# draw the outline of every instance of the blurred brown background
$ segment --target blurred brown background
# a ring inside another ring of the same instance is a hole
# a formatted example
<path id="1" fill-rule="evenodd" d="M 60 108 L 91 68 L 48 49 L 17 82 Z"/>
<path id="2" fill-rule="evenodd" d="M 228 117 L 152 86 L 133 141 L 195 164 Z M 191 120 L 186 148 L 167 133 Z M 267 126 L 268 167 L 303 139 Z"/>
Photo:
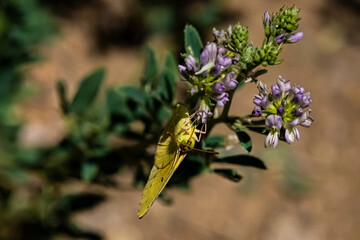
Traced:
<path id="1" fill-rule="evenodd" d="M 284 5 L 295 5 L 301 9 L 300 31 L 304 31 L 304 38 L 297 44 L 286 47 L 280 57 L 286 61 L 279 66 L 269 68 L 269 74 L 260 79 L 270 85 L 274 83 L 278 75 L 302 85 L 307 91 L 311 91 L 314 122 L 310 129 L 300 129 L 301 140 L 290 146 L 282 142 L 276 150 L 263 148 L 264 137 L 252 133 L 255 154 L 263 158 L 268 167 L 267 172 L 243 168 L 239 171 L 244 177 L 240 183 L 236 184 L 208 173 L 194 180 L 190 193 L 172 189 L 167 193 L 175 199 L 171 206 L 166 206 L 158 200 L 143 220 L 137 220 L 137 209 L 142 189 L 122 190 L 108 190 L 109 200 L 89 212 L 77 215 L 76 219 L 84 226 L 101 231 L 108 240 L 129 239 L 288 239 L 294 240 L 299 239 L 315 240 L 320 239 L 360 239 L 360 179 L 359 175 L 360 95 L 359 69 L 360 59 L 359 43 L 360 4 L 359 0 L 345 1 L 336 0 L 302 1 L 255 0 L 251 1 L 226 0 L 217 2 L 227 17 L 217 19 L 215 27 L 222 28 L 237 22 L 249 26 L 251 40 L 260 45 L 263 37 L 262 18 L 264 11 L 274 12 Z M 137 14 L 147 10 L 142 1 L 120 0 L 91 0 L 84 4 L 79 1 L 53 1 L 52 6 L 56 12 L 59 25 L 59 36 L 41 50 L 45 60 L 29 67 L 30 81 L 37 82 L 40 88 L 36 98 L 26 103 L 26 125 L 20 137 L 23 144 L 27 146 L 53 145 L 61 139 L 66 130 L 60 111 L 54 85 L 59 78 L 65 78 L 70 84 L 70 93 L 74 93 L 76 81 L 96 67 L 103 66 L 108 70 L 107 85 L 137 85 L 142 72 L 144 49 L 149 42 L 156 50 L 160 59 L 168 49 L 177 54 L 181 49 L 172 42 L 182 42 L 182 25 L 177 35 L 170 35 L 160 31 L 155 34 L 147 34 L 148 27 L 139 21 L 144 17 Z M 236 97 L 231 112 L 238 114 L 248 114 L 253 108 L 252 99 L 257 90 L 253 86 L 247 86 Z M 206 1 L 198 1 L 188 11 L 199 11 L 206 6 Z M 212 28 L 208 28 L 202 40 L 211 41 Z M 178 4 L 189 4 L 187 0 L 173 3 L 172 11 L 176 13 Z M 150 14 L 150 22 L 160 14 L 161 9 Z M 123 170 L 122 178 L 128 178 L 130 187 L 130 175 Z"/>

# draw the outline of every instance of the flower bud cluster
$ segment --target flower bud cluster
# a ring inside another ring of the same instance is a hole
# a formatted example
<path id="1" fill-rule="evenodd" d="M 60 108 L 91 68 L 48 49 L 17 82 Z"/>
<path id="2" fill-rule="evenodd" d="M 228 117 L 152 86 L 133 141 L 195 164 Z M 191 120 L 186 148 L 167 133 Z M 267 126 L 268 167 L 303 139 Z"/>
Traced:
<path id="1" fill-rule="evenodd" d="M 276 65 L 282 62 L 282 60 L 278 60 L 278 56 L 280 53 L 282 49 L 282 47 L 281 45 L 277 45 L 275 42 L 271 41 L 264 41 L 261 49 L 259 52 L 261 59 L 261 64 L 265 67 L 269 65 Z"/>
<path id="2" fill-rule="evenodd" d="M 298 23 L 300 19 L 298 15 L 299 15 L 299 10 L 295 6 L 288 8 L 284 7 L 270 17 L 269 13 L 265 12 L 263 19 L 264 30 L 267 38 L 272 38 L 277 44 L 286 43 L 293 43 L 299 41 L 303 37 L 303 33 L 299 32 L 295 33 L 298 28 Z"/>
<path id="3" fill-rule="evenodd" d="M 255 65 L 261 61 L 260 53 L 258 48 L 257 48 L 252 44 L 248 42 L 249 36 L 248 27 L 243 26 L 239 24 L 233 26 L 229 26 L 228 31 L 221 30 L 221 31 L 214 29 L 213 34 L 217 43 L 225 48 L 229 51 L 229 56 L 233 57 L 233 63 L 238 65 L 241 70 L 245 70 Z"/>
<path id="4" fill-rule="evenodd" d="M 249 34 L 248 29 L 248 27 L 243 26 L 239 24 L 237 24 L 233 26 L 230 26 L 227 35 L 226 33 L 226 38 L 227 48 L 233 52 L 237 53 L 241 53 L 244 48 L 248 43 Z"/>
<path id="5" fill-rule="evenodd" d="M 234 61 L 229 55 L 229 51 L 215 43 L 209 43 L 204 48 L 198 60 L 192 55 L 187 55 L 184 60 L 185 65 L 178 65 L 179 71 L 183 78 L 192 85 L 191 94 L 198 93 L 201 99 L 201 103 L 196 116 L 196 120 L 206 123 L 207 119 L 212 116 L 211 107 L 215 101 L 217 106 L 224 106 L 229 100 L 229 95 L 228 91 L 237 88 L 238 82 L 236 79 L 237 75 L 230 67 L 236 59 Z"/>
<path id="6" fill-rule="evenodd" d="M 266 93 L 266 86 L 259 87 L 259 94 L 255 96 L 253 101 L 256 106 L 253 111 L 253 116 L 258 117 L 265 117 L 265 124 L 269 132 L 265 142 L 266 147 L 273 145 L 274 149 L 277 146 L 279 137 L 282 130 L 284 130 L 284 135 L 286 142 L 290 143 L 300 139 L 300 135 L 297 126 L 309 127 L 314 120 L 310 117 L 311 109 L 308 108 L 312 101 L 309 92 L 305 93 L 305 89 L 300 86 L 295 84 L 292 87 L 290 81 L 287 81 L 280 76 L 279 77 L 276 84 L 271 87 L 271 93 Z"/>

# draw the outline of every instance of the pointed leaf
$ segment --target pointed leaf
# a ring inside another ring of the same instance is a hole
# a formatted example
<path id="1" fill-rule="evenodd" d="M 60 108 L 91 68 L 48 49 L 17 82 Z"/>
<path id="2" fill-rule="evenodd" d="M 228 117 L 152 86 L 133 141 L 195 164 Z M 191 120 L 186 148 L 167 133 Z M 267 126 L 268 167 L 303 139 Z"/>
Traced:
<path id="1" fill-rule="evenodd" d="M 247 126 L 247 128 L 251 131 L 255 132 L 265 135 L 269 134 L 268 133 L 268 132 L 267 128 L 263 127 Z"/>
<path id="2" fill-rule="evenodd" d="M 58 227 L 58 231 L 69 236 L 74 238 L 78 238 L 92 240 L 101 240 L 103 239 L 100 234 L 97 233 L 90 230 L 83 229 L 81 228 L 73 222 L 72 222 L 68 221 L 70 222 L 60 223 L 62 224 Z"/>
<path id="3" fill-rule="evenodd" d="M 239 174 L 233 169 L 213 169 L 213 172 L 232 181 L 237 182 L 239 182 L 242 178 L 243 177 Z"/>
<path id="4" fill-rule="evenodd" d="M 173 175 L 168 184 L 168 186 L 174 186 L 181 187 L 185 189 L 190 186 L 189 182 L 192 177 L 200 175 L 203 172 L 207 169 L 207 165 L 205 163 L 205 159 L 202 157 L 198 155 L 192 154 L 188 154 Z"/>
<path id="5" fill-rule="evenodd" d="M 58 204 L 57 209 L 58 212 L 64 213 L 69 212 L 67 213 L 78 211 L 87 210 L 94 207 L 100 203 L 101 202 L 105 200 L 105 196 L 103 195 L 92 193 L 80 193 L 76 194 L 70 194 L 63 197 Z"/>
<path id="6" fill-rule="evenodd" d="M 67 89 L 66 82 L 63 80 L 59 80 L 57 83 L 57 92 L 59 96 L 60 103 L 62 111 L 64 114 L 68 113 L 69 103 L 67 99 Z"/>
<path id="7" fill-rule="evenodd" d="M 244 147 L 246 151 L 251 152 L 252 148 L 252 144 L 251 137 L 244 131 L 239 130 L 239 131 L 236 132 L 236 133 L 241 145 L 242 146 Z"/>
<path id="8" fill-rule="evenodd" d="M 153 49 L 149 46 L 148 45 L 147 50 L 145 64 L 144 74 L 141 80 L 141 86 L 152 85 L 154 84 L 155 79 L 157 71 L 157 65 L 155 53 Z"/>
<path id="9" fill-rule="evenodd" d="M 253 76 L 253 78 L 256 78 L 262 75 L 267 73 L 269 71 L 265 69 L 259 69 L 257 70 L 256 70 Z"/>
<path id="10" fill-rule="evenodd" d="M 83 181 L 89 182 L 94 179 L 99 170 L 97 165 L 93 163 L 84 163 L 83 165 L 82 163 L 81 173 L 81 177 Z"/>
<path id="11" fill-rule="evenodd" d="M 176 82 L 176 77 L 177 69 L 175 60 L 172 54 L 168 53 L 166 56 L 164 69 L 161 75 L 161 76 L 157 89 L 157 93 L 162 100 L 166 102 L 171 104 L 173 101 L 175 96 Z"/>
<path id="12" fill-rule="evenodd" d="M 214 135 L 207 137 L 205 141 L 202 142 L 205 144 L 205 147 L 212 148 L 225 147 L 226 145 L 226 137 L 221 135 Z"/>
<path id="13" fill-rule="evenodd" d="M 253 167 L 266 170 L 267 168 L 263 162 L 263 161 L 256 157 L 245 154 L 239 154 L 241 155 L 237 155 L 223 158 L 219 159 L 216 159 L 215 162 L 227 163 L 240 165 Z"/>
<path id="14" fill-rule="evenodd" d="M 125 124 L 130 122 L 133 121 L 134 117 L 132 112 L 129 108 L 127 104 L 127 97 L 123 94 L 119 94 L 118 89 L 119 88 L 111 88 L 107 90 L 106 95 L 106 106 L 112 120 L 112 122 Z M 126 125 L 121 126 L 126 128 Z"/>
<path id="15" fill-rule="evenodd" d="M 202 48 L 203 50 L 203 45 L 199 34 L 197 30 L 191 25 L 186 25 L 185 28 L 184 32 L 185 36 L 185 49 L 188 54 L 192 54 L 198 59 L 199 59 L 201 52 Z"/>
<path id="16" fill-rule="evenodd" d="M 96 70 L 82 80 L 80 84 L 73 100 L 70 106 L 70 111 L 76 113 L 81 113 L 85 111 L 92 103 L 94 100 L 100 88 L 102 82 L 105 76 L 106 71 L 102 68 Z"/>

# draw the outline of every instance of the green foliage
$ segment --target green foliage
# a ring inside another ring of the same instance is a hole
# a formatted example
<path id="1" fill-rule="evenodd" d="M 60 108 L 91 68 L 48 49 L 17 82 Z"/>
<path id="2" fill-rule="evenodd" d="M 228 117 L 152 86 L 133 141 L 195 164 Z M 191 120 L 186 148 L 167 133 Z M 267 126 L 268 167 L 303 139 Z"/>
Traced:
<path id="1" fill-rule="evenodd" d="M 252 142 L 250 136 L 244 131 L 240 130 L 239 129 L 236 133 L 240 142 L 241 146 L 243 146 L 247 152 L 248 151 L 250 153 L 252 149 Z"/>
<path id="2" fill-rule="evenodd" d="M 198 32 L 192 25 L 186 25 L 185 28 L 184 32 L 185 40 L 185 49 L 187 53 L 187 54 L 191 54 L 195 56 L 198 60 L 199 59 L 201 52 L 202 48 L 203 50 L 203 45 Z"/>
<path id="3" fill-rule="evenodd" d="M 0 5 L 0 50 L 1 54 L 0 59 L 0 103 L 6 101 L 14 97 L 23 79 L 18 67 L 23 64 L 35 61 L 38 57 L 34 55 L 33 48 L 47 39 L 54 31 L 51 19 L 47 11 L 39 6 L 36 0 L 13 0 L 9 1 L 3 1 Z"/>
<path id="4" fill-rule="evenodd" d="M 216 162 L 234 164 L 239 165 L 252 167 L 262 169 L 264 170 L 267 169 L 265 165 L 262 160 L 253 156 L 242 154 L 240 155 L 236 155 L 223 158 L 215 159 L 214 161 Z"/>
<path id="5" fill-rule="evenodd" d="M 103 80 L 105 76 L 105 70 L 103 69 L 97 69 L 88 76 L 84 78 L 81 82 L 76 94 L 69 107 L 70 112 L 78 113 L 83 113 L 91 104 L 94 100 L 99 90 Z"/>
<path id="6" fill-rule="evenodd" d="M 235 182 L 239 182 L 242 178 L 242 176 L 235 171 L 237 170 L 231 169 L 213 169 L 213 172 L 223 177 Z"/>
<path id="7" fill-rule="evenodd" d="M 71 218 L 75 212 L 88 210 L 105 200 L 105 195 L 88 192 L 66 191 L 68 184 L 97 184 L 114 188 L 118 183 L 114 177 L 125 165 L 135 169 L 133 181 L 134 186 L 143 185 L 147 180 L 154 158 L 154 148 L 167 121 L 171 117 L 174 106 L 179 102 L 176 92 L 179 77 L 176 62 L 172 54 L 167 53 L 162 65 L 158 63 L 154 49 L 148 47 L 145 59 L 144 73 L 140 80 L 140 87 L 132 86 L 112 86 L 107 88 L 103 99 L 97 99 L 105 79 L 106 73 L 105 69 L 97 69 L 80 81 L 74 97 L 69 99 L 66 80 L 58 81 L 56 87 L 61 107 L 68 130 L 67 134 L 58 145 L 43 149 L 25 149 L 17 144 L 16 139 L 18 131 L 21 126 L 21 119 L 16 116 L 13 106 L 23 80 L 19 67 L 36 59 L 32 49 L 42 42 L 53 32 L 50 17 L 34 0 L 12 0 L 0 5 L 0 90 L 0 201 L 0 239 L 51 239 L 60 234 L 83 239 L 101 239 L 101 235 L 79 227 Z M 225 107 L 222 115 L 208 124 L 208 132 L 191 152 L 185 158 L 167 185 L 189 189 L 191 179 L 205 172 L 211 172 L 238 183 L 242 177 L 233 167 L 251 167 L 263 170 L 267 168 L 260 158 L 249 155 L 253 145 L 247 130 L 266 134 L 268 130 L 264 127 L 264 121 L 244 121 L 240 116 L 227 116 L 229 109 Z M 248 29 L 239 25 L 234 28 L 231 47 L 233 51 L 242 54 L 239 59 L 242 77 L 238 88 L 245 84 L 247 77 L 255 79 L 266 72 L 265 68 L 251 72 L 255 66 L 277 63 L 277 55 L 273 56 L 277 49 L 273 41 L 265 41 L 261 50 L 248 43 Z M 243 147 L 249 153 L 223 157 L 211 152 L 196 151 L 203 149 L 224 152 L 228 144 L 226 137 L 219 135 L 210 135 L 212 128 L 218 123 L 226 123 L 237 136 L 240 142 L 239 148 Z M 187 53 L 199 58 L 204 45 L 197 30 L 192 25 L 185 25 L 185 48 Z M 296 178 L 290 177 L 287 183 L 300 191 L 306 188 Z M 187 105 L 191 110 L 197 104 L 195 98 L 191 98 Z M 227 168 L 213 168 L 214 164 L 228 165 Z M 165 20 L 170 16 L 164 13 Z M 209 15 L 208 23 L 213 18 Z"/>
<path id="8" fill-rule="evenodd" d="M 147 87 L 148 85 L 151 89 L 153 84 L 151 81 L 156 79 L 157 67 L 157 63 L 154 50 L 150 47 L 148 47 L 147 50 L 145 61 L 145 68 L 143 76 L 141 80 L 141 84 L 143 87 Z"/>

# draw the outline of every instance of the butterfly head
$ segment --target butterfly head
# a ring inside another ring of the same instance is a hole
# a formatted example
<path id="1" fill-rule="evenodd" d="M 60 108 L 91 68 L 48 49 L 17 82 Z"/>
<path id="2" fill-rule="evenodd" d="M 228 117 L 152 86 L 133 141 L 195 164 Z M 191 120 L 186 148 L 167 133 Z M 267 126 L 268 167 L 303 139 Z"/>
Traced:
<path id="1" fill-rule="evenodd" d="M 182 151 L 187 152 L 191 151 L 194 148 L 195 144 L 195 140 L 192 138 L 188 139 L 183 139 L 181 142 L 181 147 Z"/>

